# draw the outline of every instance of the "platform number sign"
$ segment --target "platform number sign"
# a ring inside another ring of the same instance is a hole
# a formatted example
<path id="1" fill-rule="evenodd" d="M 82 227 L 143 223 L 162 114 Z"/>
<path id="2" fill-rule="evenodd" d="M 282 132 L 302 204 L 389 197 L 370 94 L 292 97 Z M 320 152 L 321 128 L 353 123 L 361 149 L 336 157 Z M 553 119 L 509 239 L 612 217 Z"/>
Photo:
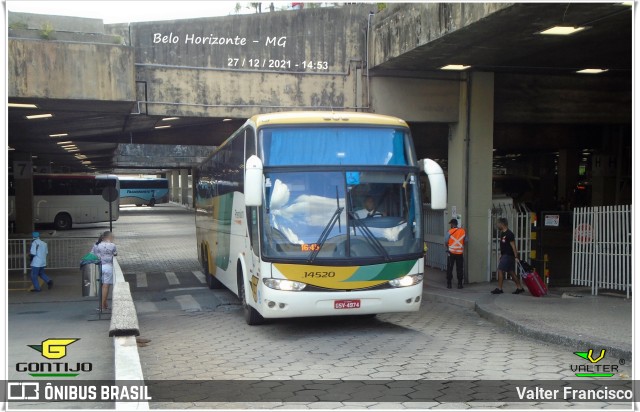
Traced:
<path id="1" fill-rule="evenodd" d="M 13 167 L 14 175 L 14 179 L 32 179 L 32 163 L 25 161 L 14 161 Z"/>

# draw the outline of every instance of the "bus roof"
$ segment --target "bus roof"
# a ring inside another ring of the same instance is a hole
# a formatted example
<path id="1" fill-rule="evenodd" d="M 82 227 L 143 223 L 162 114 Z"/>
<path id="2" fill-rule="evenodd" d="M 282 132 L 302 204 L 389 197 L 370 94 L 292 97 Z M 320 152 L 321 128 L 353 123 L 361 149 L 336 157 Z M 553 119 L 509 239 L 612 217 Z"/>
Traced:
<path id="1" fill-rule="evenodd" d="M 251 117 L 250 121 L 254 123 L 257 127 L 268 125 L 309 124 L 325 124 L 338 125 L 343 124 L 380 125 L 408 127 L 407 123 L 403 120 L 396 117 L 376 114 L 357 112 L 339 112 L 317 111 L 297 111 L 295 112 L 285 112 L 262 114 Z"/>

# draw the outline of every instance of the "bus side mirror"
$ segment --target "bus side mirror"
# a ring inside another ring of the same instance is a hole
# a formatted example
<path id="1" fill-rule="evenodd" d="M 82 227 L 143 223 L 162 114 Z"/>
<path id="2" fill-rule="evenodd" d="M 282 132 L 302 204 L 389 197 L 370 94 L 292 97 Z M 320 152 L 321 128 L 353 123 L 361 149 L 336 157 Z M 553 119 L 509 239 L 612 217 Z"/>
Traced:
<path id="1" fill-rule="evenodd" d="M 446 209 L 447 205 L 447 192 L 446 183 L 443 170 L 436 162 L 430 159 L 421 159 L 419 163 L 420 168 L 428 177 L 431 190 L 431 208 L 439 210 Z"/>
<path id="2" fill-rule="evenodd" d="M 263 188 L 264 179 L 263 174 L 263 164 L 260 158 L 252 154 L 247 160 L 245 166 L 244 189 L 245 204 L 247 207 L 256 206 L 262 206 Z"/>

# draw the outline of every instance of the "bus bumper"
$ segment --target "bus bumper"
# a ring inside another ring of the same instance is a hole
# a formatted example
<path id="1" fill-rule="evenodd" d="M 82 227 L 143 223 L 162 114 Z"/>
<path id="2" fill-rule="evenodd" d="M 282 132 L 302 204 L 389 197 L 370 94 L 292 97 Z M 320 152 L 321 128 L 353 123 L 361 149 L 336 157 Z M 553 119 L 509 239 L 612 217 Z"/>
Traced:
<path id="1" fill-rule="evenodd" d="M 287 318 L 296 317 L 362 315 L 401 312 L 410 312 L 419 310 L 422 297 L 423 281 L 413 286 L 381 290 L 340 292 L 327 292 L 283 291 L 262 287 L 260 289 L 257 309 L 264 318 Z M 336 306 L 346 306 L 346 308 L 336 308 Z"/>

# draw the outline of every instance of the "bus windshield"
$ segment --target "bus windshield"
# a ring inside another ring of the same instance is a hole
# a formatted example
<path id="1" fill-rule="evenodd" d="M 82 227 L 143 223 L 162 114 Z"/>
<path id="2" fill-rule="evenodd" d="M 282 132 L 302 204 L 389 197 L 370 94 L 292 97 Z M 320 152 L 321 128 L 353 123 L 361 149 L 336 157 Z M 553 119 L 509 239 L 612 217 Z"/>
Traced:
<path id="1" fill-rule="evenodd" d="M 419 196 L 419 186 L 416 175 L 412 172 L 394 171 L 356 171 L 343 172 L 338 171 L 306 172 L 302 171 L 266 173 L 266 196 L 263 211 L 263 253 L 265 257 L 277 259 L 315 261 L 346 260 L 362 259 L 383 261 L 396 260 L 401 256 L 413 255 L 422 253 L 420 216 L 416 213 Z"/>
<path id="2" fill-rule="evenodd" d="M 408 141 L 407 131 L 402 128 L 363 126 L 351 127 L 319 126 L 309 127 L 281 127 L 263 128 L 261 132 L 261 139 L 265 166 L 312 165 L 394 165 L 399 166 L 414 165 L 415 161 L 411 158 Z"/>

